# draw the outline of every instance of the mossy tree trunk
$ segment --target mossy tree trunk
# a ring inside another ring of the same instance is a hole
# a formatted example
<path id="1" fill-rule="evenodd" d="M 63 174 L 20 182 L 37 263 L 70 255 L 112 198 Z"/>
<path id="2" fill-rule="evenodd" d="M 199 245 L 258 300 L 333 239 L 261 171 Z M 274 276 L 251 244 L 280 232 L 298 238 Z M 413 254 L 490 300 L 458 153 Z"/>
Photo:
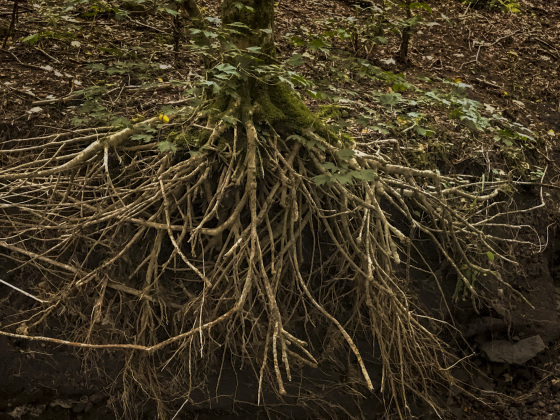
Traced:
<path id="1" fill-rule="evenodd" d="M 223 43 L 222 48 L 230 51 L 234 48 L 237 52 L 230 60 L 230 64 L 236 67 L 241 75 L 233 95 L 220 93 L 216 98 L 217 108 L 224 112 L 220 117 L 228 114 L 242 122 L 250 111 L 254 124 L 264 123 L 273 125 L 285 133 L 300 134 L 311 131 L 321 136 L 322 140 L 337 146 L 351 143 L 352 139 L 346 135 L 334 132 L 306 107 L 289 85 L 275 77 L 258 71 L 271 64 L 278 64 L 274 39 L 274 0 L 223 0 L 222 5 L 222 23 L 226 31 L 229 27 L 234 30 Z"/>

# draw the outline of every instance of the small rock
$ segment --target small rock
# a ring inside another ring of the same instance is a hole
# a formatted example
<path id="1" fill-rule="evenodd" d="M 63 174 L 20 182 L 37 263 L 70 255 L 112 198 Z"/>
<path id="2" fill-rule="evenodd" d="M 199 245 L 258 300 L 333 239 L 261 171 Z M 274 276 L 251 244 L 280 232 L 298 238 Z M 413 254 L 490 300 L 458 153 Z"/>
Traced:
<path id="1" fill-rule="evenodd" d="M 489 360 L 494 362 L 516 364 L 522 365 L 542 351 L 546 348 L 542 339 L 539 335 L 538 335 L 518 341 L 516 344 L 505 340 L 497 340 L 485 342 L 481 344 L 481 348 L 486 354 Z"/>

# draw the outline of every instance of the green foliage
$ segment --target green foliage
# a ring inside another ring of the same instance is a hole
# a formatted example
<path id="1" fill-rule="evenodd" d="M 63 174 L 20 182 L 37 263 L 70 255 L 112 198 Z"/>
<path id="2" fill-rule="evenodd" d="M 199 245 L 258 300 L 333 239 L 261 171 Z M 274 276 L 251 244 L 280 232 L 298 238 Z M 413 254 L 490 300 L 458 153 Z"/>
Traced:
<path id="1" fill-rule="evenodd" d="M 71 32 L 65 31 L 59 31 L 45 30 L 27 36 L 21 39 L 21 42 L 26 43 L 30 45 L 34 45 L 39 43 L 43 40 L 52 39 L 73 39 L 77 36 Z"/>
<path id="2" fill-rule="evenodd" d="M 340 106 L 333 104 L 329 104 L 327 105 L 321 105 L 319 108 L 318 115 L 325 119 L 330 119 L 337 120 L 343 117 L 348 117 L 349 114 L 348 111 Z"/>
<path id="3" fill-rule="evenodd" d="M 160 152 L 170 152 L 174 153 L 178 150 L 176 145 L 172 142 L 167 141 L 163 141 L 158 143 L 158 148 Z"/>
<path id="4" fill-rule="evenodd" d="M 451 92 L 447 93 L 438 92 L 434 90 L 426 92 L 425 96 L 429 98 L 429 102 L 446 106 L 450 109 L 449 114 L 450 118 L 458 120 L 461 122 L 473 132 L 482 131 L 488 131 L 495 134 L 494 141 L 502 141 L 505 146 L 511 146 L 514 140 L 520 140 L 524 142 L 535 142 L 534 135 L 532 131 L 518 123 L 510 121 L 498 114 L 493 114 L 489 116 L 483 116 L 483 107 L 480 102 L 468 98 L 467 93 L 471 86 L 460 82 L 446 81 L 446 83 L 452 86 Z"/>
<path id="5" fill-rule="evenodd" d="M 79 10 L 82 17 L 87 18 L 94 18 L 98 16 L 112 16 L 118 19 L 124 17 L 128 11 L 122 10 L 106 1 L 102 0 L 68 0 L 65 4 L 65 12 Z"/>
<path id="6" fill-rule="evenodd" d="M 309 149 L 312 149 L 316 148 L 324 152 L 326 149 L 326 145 L 316 140 L 310 139 L 307 138 L 296 134 L 294 134 L 287 137 L 287 140 L 296 140 Z"/>
<path id="7" fill-rule="evenodd" d="M 463 3 L 472 7 L 493 9 L 498 8 L 504 11 L 512 13 L 516 13 L 520 12 L 521 4 L 516 0 L 463 0 Z"/>
<path id="8" fill-rule="evenodd" d="M 378 99 L 381 104 L 385 106 L 391 107 L 396 105 L 400 103 L 402 99 L 402 95 L 398 93 L 391 92 L 387 94 L 381 94 Z"/>
<path id="9" fill-rule="evenodd" d="M 378 45 L 388 44 L 390 37 L 397 37 L 402 40 L 405 32 L 409 33 L 419 25 L 424 24 L 422 15 L 432 13 L 432 8 L 425 2 L 404 2 L 384 2 L 382 7 L 375 5 L 364 7 L 356 6 L 356 13 L 354 17 L 345 18 L 340 22 L 343 26 L 337 30 L 325 32 L 325 35 L 337 36 L 341 39 L 350 39 L 354 53 L 365 58 L 371 58 Z M 337 24 L 334 19 L 330 19 L 329 24 L 333 25 Z"/>
<path id="10" fill-rule="evenodd" d="M 95 125 L 95 123 L 100 124 L 107 121 L 110 117 L 110 114 L 107 110 L 105 106 L 100 103 L 100 99 L 97 97 L 92 97 L 85 100 L 83 104 L 78 108 L 78 116 L 73 117 L 71 121 L 73 125 L 78 126 L 85 124 L 90 124 Z"/>
<path id="11" fill-rule="evenodd" d="M 363 169 L 359 170 L 351 169 L 348 162 L 353 158 L 355 153 L 352 149 L 345 148 L 337 151 L 336 155 L 332 161 L 323 162 L 323 168 L 325 169 L 325 173 L 314 177 L 314 182 L 319 186 L 336 182 L 343 184 L 349 184 L 358 181 L 375 181 L 377 178 L 377 172 L 371 169 Z"/>
<path id="12" fill-rule="evenodd" d="M 458 299 L 460 295 L 469 292 L 465 284 L 465 279 L 473 288 L 479 280 L 481 272 L 473 268 L 466 264 L 463 264 L 460 268 L 460 275 L 458 272 L 455 290 L 453 295 L 453 299 Z M 490 257 L 487 258 L 490 259 Z"/>

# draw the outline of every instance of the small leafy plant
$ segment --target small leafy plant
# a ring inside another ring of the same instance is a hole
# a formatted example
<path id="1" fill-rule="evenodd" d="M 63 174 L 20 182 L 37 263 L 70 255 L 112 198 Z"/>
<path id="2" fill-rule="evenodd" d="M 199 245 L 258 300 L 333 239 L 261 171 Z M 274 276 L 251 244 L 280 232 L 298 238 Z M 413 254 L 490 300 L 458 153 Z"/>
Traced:
<path id="1" fill-rule="evenodd" d="M 519 1 L 515 0 L 463 0 L 463 3 L 469 6 L 479 8 L 487 8 L 489 9 L 498 8 L 504 11 L 512 13 L 516 13 L 520 12 L 521 7 Z"/>

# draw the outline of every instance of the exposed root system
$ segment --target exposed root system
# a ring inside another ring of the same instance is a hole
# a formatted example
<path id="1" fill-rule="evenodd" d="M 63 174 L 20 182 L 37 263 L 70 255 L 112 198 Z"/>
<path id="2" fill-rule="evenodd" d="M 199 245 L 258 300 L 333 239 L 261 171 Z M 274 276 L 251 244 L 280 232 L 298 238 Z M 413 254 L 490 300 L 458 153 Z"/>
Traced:
<path id="1" fill-rule="evenodd" d="M 2 253 L 17 263 L 12 282 L 36 300 L 36 306 L 11 325 L 4 325 L 1 334 L 94 349 L 121 349 L 126 355 L 124 406 L 133 411 L 133 394 L 138 391 L 160 402 L 162 413 L 170 397 L 194 404 L 196 389 L 212 394 L 207 381 L 211 372 L 220 372 L 224 362 L 253 371 L 256 383 L 254 401 L 261 404 L 274 388 L 281 395 L 293 393 L 292 376 L 301 376 L 304 368 L 337 362 L 356 375 L 345 375 L 348 389 L 377 391 L 405 417 L 411 396 L 438 408 L 432 392 L 436 385 L 453 383 L 449 368 L 457 361 L 436 334 L 438 323 L 422 314 L 411 301 L 407 269 L 415 235 L 431 240 L 432 245 L 455 271 L 461 282 L 458 293 L 478 299 L 471 272 L 501 280 L 500 275 L 478 262 L 489 251 L 497 261 L 509 258 L 483 228 L 501 223 L 490 202 L 499 195 L 500 184 L 471 182 L 396 165 L 376 147 L 347 156 L 311 128 L 292 133 L 254 117 L 255 108 L 237 102 L 228 112 L 239 117 L 236 124 L 215 123 L 191 109 L 181 124 L 209 132 L 203 145 L 181 146 L 176 154 L 161 154 L 154 143 L 140 145 L 129 138 L 157 118 L 113 134 L 104 132 L 9 141 L 2 145 L 0 178 L 2 219 L 0 223 Z M 333 174 L 330 167 L 357 174 L 350 182 L 316 183 L 317 176 Z M 42 327 L 48 319 L 58 318 L 65 327 L 59 330 Z M 378 379 L 370 373 L 377 362 L 382 368 Z M 33 281 L 22 282 L 20 272 Z"/>

